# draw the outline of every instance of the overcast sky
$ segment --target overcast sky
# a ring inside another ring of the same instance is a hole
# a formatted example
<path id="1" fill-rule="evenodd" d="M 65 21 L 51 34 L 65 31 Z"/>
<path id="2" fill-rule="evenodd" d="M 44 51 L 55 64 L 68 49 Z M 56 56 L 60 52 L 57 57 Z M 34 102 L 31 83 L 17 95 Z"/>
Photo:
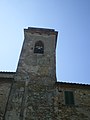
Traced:
<path id="1" fill-rule="evenodd" d="M 58 81 L 69 82 L 73 82 L 90 84 L 90 0 L 0 0 L 0 71 L 15 71 L 17 66 L 22 45 L 24 36 L 23 30 L 24 28 L 33 27 L 39 27 L 55 29 L 58 33 L 57 46 L 56 52 L 57 70 L 56 72 Z"/>

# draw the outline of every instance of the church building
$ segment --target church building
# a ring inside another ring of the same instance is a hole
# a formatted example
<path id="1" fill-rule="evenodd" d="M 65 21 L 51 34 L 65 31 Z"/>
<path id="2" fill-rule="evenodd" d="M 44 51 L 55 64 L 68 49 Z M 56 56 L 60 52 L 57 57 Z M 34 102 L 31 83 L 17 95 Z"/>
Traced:
<path id="1" fill-rule="evenodd" d="M 28 27 L 27 29 L 24 29 L 24 40 L 20 56 L 18 63 L 16 72 L 0 72 L 0 120 L 90 120 L 90 85 L 86 84 L 67 83 L 65 82 L 58 82 L 56 76 L 56 46 L 57 42 L 58 32 L 53 29 L 39 28 Z"/>

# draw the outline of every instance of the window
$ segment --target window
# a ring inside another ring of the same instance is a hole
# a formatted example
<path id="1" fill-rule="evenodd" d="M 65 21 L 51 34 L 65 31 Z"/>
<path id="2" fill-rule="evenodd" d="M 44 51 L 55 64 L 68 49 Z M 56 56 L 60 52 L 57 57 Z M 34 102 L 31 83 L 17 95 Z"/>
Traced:
<path id="1" fill-rule="evenodd" d="M 74 96 L 72 91 L 66 91 L 64 92 L 65 96 L 65 104 L 68 105 L 74 105 Z"/>
<path id="2" fill-rule="evenodd" d="M 43 45 L 42 41 L 37 41 L 35 44 L 34 49 L 34 53 L 36 53 L 43 54 L 44 52 L 44 43 Z"/>

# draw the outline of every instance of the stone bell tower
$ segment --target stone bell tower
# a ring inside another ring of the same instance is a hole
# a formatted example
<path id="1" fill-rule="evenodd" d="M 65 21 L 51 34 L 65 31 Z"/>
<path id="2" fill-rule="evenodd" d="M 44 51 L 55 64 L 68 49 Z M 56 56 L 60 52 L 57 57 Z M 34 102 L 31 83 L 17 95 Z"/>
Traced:
<path id="1" fill-rule="evenodd" d="M 56 81 L 56 69 L 55 58 L 55 54 L 56 42 L 57 32 L 52 29 L 35 28 L 27 28 L 29 29 L 24 29 L 24 36 L 25 38 L 22 50 L 20 57 L 20 58 L 17 71 L 20 75 L 20 77 L 22 73 L 22 77 L 27 77 L 25 80 L 29 78 L 30 80 L 30 82 L 38 83 L 41 84 L 41 83 L 46 84 L 51 84 Z M 20 78 L 22 79 L 20 80 L 24 79 L 25 78 Z"/>
<path id="2" fill-rule="evenodd" d="M 14 82 L 13 83 L 10 94 L 5 115 L 5 120 L 55 120 L 54 115 L 54 99 L 53 101 L 54 95 L 54 85 L 56 81 L 56 62 L 55 51 L 57 39 L 57 36 L 58 32 L 53 29 L 35 28 L 29 27 L 28 29 L 24 29 L 24 41 L 17 69 Z"/>

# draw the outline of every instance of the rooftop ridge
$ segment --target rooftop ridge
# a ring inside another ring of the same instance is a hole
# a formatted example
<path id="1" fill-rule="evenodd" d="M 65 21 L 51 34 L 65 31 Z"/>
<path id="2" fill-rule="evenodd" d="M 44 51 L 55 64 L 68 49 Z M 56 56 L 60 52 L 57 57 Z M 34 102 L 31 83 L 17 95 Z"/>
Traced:
<path id="1" fill-rule="evenodd" d="M 55 83 L 57 87 L 58 86 L 60 85 L 61 88 L 61 86 L 64 87 L 77 88 L 77 87 L 80 88 L 86 89 L 90 89 L 90 84 L 77 83 L 73 83 L 65 82 L 57 82 Z"/>
<path id="2" fill-rule="evenodd" d="M 0 73 L 15 73 L 17 72 L 7 71 L 0 71 Z"/>
<path id="3" fill-rule="evenodd" d="M 17 72 L 1 72 L 0 70 L 0 78 L 14 78 L 14 74 Z"/>

